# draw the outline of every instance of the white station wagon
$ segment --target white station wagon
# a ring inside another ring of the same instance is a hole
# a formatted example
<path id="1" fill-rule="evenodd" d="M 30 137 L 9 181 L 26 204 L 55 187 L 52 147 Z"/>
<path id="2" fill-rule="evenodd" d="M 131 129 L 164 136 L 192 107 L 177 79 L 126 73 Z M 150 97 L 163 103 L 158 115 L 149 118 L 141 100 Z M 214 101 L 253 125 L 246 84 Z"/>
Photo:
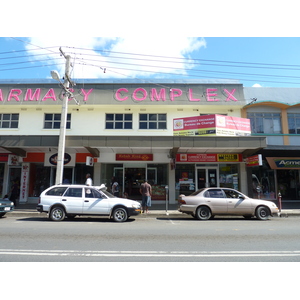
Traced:
<path id="1" fill-rule="evenodd" d="M 73 218 L 78 215 L 92 215 L 107 216 L 117 222 L 125 222 L 130 216 L 139 214 L 141 210 L 141 204 L 137 201 L 116 197 L 106 191 L 106 187 L 103 185 L 99 186 L 101 187 L 81 185 L 55 185 L 43 191 L 40 196 L 39 203 L 36 208 L 40 212 L 46 212 L 51 220 L 56 221 L 62 221 L 65 217 L 69 218 Z"/>

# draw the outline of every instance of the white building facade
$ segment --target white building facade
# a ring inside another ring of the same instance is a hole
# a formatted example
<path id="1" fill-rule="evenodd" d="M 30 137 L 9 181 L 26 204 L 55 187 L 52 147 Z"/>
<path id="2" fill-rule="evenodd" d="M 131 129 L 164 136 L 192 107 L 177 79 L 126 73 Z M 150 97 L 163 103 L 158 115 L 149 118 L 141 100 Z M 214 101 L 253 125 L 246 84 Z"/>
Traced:
<path id="1" fill-rule="evenodd" d="M 129 198 L 140 200 L 139 187 L 145 178 L 153 185 L 153 201 L 175 203 L 180 193 L 188 194 L 203 186 L 229 186 L 248 194 L 246 158 L 266 147 L 266 137 L 237 134 L 216 134 L 213 130 L 195 134 L 174 134 L 174 120 L 181 118 L 200 117 L 208 115 L 219 115 L 240 118 L 249 100 L 245 99 L 243 85 L 236 82 L 182 81 L 165 81 L 146 83 L 126 80 L 98 81 L 85 80 L 76 84 L 71 89 L 79 105 L 71 98 L 68 103 L 64 176 L 65 182 L 76 183 L 84 183 L 86 174 L 91 173 L 95 185 L 105 184 L 110 188 L 111 179 L 114 175 L 120 184 L 122 193 L 127 193 Z M 2 186 L 1 195 L 8 194 L 14 182 L 18 182 L 20 189 L 19 203 L 37 202 L 40 192 L 55 183 L 55 174 L 62 101 L 62 89 L 53 80 L 42 82 L 0 82 L 0 182 Z"/>

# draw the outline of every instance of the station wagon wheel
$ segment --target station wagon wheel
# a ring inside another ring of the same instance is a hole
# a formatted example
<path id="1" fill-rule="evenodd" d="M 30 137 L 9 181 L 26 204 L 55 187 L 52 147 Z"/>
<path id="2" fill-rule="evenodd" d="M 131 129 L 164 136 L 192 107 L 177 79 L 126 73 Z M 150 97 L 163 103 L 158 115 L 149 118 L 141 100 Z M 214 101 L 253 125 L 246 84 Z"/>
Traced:
<path id="1" fill-rule="evenodd" d="M 205 206 L 199 206 L 201 207 L 197 208 L 196 213 L 196 218 L 200 220 L 207 220 L 211 218 L 211 212 L 209 208 Z"/>
<path id="2" fill-rule="evenodd" d="M 59 206 L 56 206 L 52 208 L 50 212 L 49 217 L 52 221 L 62 221 L 65 217 L 65 212 L 64 208 Z"/>
<path id="3" fill-rule="evenodd" d="M 119 222 L 124 222 L 128 219 L 128 215 L 126 209 L 122 208 L 123 207 L 118 207 L 113 210 L 113 212 L 112 216 L 114 221 Z"/>
<path id="4" fill-rule="evenodd" d="M 259 206 L 256 210 L 256 217 L 260 220 L 265 220 L 269 219 L 270 215 L 270 211 L 267 207 L 263 206 Z"/>

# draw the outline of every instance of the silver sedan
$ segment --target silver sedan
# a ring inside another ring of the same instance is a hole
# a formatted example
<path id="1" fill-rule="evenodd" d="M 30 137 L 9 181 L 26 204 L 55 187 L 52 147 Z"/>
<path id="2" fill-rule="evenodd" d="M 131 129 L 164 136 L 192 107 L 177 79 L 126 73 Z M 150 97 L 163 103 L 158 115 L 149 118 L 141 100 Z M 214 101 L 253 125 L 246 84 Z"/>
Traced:
<path id="1" fill-rule="evenodd" d="M 272 201 L 250 198 L 236 190 L 228 188 L 204 188 L 197 191 L 188 196 L 182 195 L 179 196 L 179 206 L 178 210 L 183 213 L 189 214 L 200 220 L 207 220 L 217 215 L 240 215 L 246 218 L 256 217 L 260 220 L 267 220 L 269 217 L 279 213 L 278 207 Z"/>

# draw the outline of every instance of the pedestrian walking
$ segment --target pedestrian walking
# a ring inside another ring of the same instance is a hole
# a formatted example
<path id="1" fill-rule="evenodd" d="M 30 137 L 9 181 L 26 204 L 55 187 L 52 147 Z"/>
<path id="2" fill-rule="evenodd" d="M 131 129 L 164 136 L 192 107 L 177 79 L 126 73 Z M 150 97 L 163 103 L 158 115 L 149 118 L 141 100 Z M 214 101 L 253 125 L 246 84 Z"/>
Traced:
<path id="1" fill-rule="evenodd" d="M 117 181 L 116 177 L 112 177 L 111 186 L 111 190 L 113 195 L 117 197 L 119 197 L 119 183 Z"/>
<path id="2" fill-rule="evenodd" d="M 86 180 L 85 185 L 90 186 L 94 185 L 93 184 L 93 182 L 90 174 L 88 173 L 86 176 Z"/>
<path id="3" fill-rule="evenodd" d="M 142 182 L 140 189 L 140 192 L 142 196 L 142 213 L 149 213 L 149 207 L 151 207 L 151 203 L 152 189 L 151 185 L 149 184 L 147 180 L 145 180 L 143 184 Z"/>

